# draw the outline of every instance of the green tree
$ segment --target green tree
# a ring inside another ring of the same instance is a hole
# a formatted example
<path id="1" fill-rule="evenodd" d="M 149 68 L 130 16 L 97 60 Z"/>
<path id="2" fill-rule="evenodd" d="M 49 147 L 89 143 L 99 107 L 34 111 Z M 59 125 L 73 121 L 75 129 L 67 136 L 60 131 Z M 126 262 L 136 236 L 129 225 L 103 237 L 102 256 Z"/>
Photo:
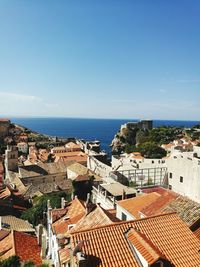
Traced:
<path id="1" fill-rule="evenodd" d="M 10 258 L 4 260 L 0 262 L 0 267 L 19 267 L 21 266 L 20 262 L 20 258 L 17 256 L 13 256 L 9 257 Z"/>
<path id="2" fill-rule="evenodd" d="M 146 142 L 142 144 L 141 144 L 137 147 L 138 151 L 146 158 L 155 158 L 159 159 L 165 157 L 167 153 L 166 151 L 155 143 L 153 142 Z"/>
<path id="3" fill-rule="evenodd" d="M 49 195 L 45 195 L 41 197 L 38 198 L 37 201 L 33 207 L 22 213 L 21 218 L 28 221 L 35 226 L 39 224 L 40 223 L 46 224 L 46 218 L 45 213 L 47 209 L 47 202 L 49 199 L 52 207 L 53 208 L 60 208 L 61 206 L 61 199 L 63 196 L 66 200 L 70 201 L 72 196 L 64 192 L 58 192 L 60 193 L 56 193 Z"/>
<path id="4" fill-rule="evenodd" d="M 72 184 L 73 184 L 74 194 L 75 196 L 76 194 L 78 198 L 82 200 L 86 200 L 87 198 L 87 194 L 90 193 L 91 193 L 94 179 L 95 179 L 94 176 L 90 176 L 89 179 L 89 181 L 81 181 L 83 182 L 76 181 L 74 180 Z"/>
<path id="5" fill-rule="evenodd" d="M 35 266 L 33 262 L 31 261 L 29 261 L 25 263 L 23 267 L 34 267 Z"/>

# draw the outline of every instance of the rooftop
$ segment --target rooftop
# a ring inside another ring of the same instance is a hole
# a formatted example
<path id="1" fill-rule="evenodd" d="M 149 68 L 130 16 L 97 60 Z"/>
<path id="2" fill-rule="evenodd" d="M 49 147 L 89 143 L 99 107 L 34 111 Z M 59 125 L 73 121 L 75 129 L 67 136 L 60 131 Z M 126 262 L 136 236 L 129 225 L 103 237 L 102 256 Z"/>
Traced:
<path id="1" fill-rule="evenodd" d="M 155 192 L 151 192 L 153 193 L 146 194 L 131 198 L 123 200 L 117 202 L 117 204 L 126 210 L 133 216 L 136 218 L 134 219 L 140 219 L 139 211 L 140 212 L 141 212 L 143 208 L 144 208 L 152 203 L 155 203 L 153 202 L 161 197 L 161 195 Z"/>
<path id="2" fill-rule="evenodd" d="M 68 166 L 68 170 L 70 170 L 70 171 L 75 173 L 77 176 L 80 175 L 84 175 L 86 174 L 90 176 L 94 176 L 95 180 L 96 181 L 100 181 L 102 180 L 100 176 L 96 174 L 92 171 L 88 169 L 88 168 L 77 162 L 75 162 L 73 163 Z"/>
<path id="3" fill-rule="evenodd" d="M 75 224 L 85 215 L 86 211 L 85 207 L 84 202 L 75 197 L 72 201 L 71 204 L 67 207 L 66 212 L 63 216 L 53 223 L 53 228 L 56 234 L 65 234 L 68 230 L 68 226 L 72 224 Z"/>
<path id="4" fill-rule="evenodd" d="M 140 253 L 147 261 L 150 265 L 154 263 L 160 259 L 165 259 L 165 256 L 160 252 L 158 248 L 154 246 L 152 242 L 146 238 L 146 236 L 135 229 L 133 228 L 131 228 L 128 233 L 127 236 L 127 238 L 131 247 L 136 248 Z"/>
<path id="5" fill-rule="evenodd" d="M 79 221 L 77 223 L 72 229 L 69 233 L 76 232 L 81 230 L 85 230 L 97 227 L 97 226 L 101 226 L 111 224 L 115 222 L 119 222 L 120 220 L 116 218 L 113 214 L 108 211 L 103 209 L 100 205 L 97 204 L 92 211 L 87 214 Z"/>
<path id="6" fill-rule="evenodd" d="M 71 192 L 72 185 L 72 181 L 69 179 L 65 179 L 60 181 L 55 182 L 43 183 L 36 185 L 30 185 L 28 186 L 26 191 L 23 196 L 32 197 L 36 195 L 45 194 L 62 191 L 69 191 Z"/>
<path id="7" fill-rule="evenodd" d="M 65 173 L 67 172 L 67 168 L 70 164 L 74 163 L 70 161 L 71 162 L 67 162 L 47 163 L 40 163 L 27 166 L 20 166 L 19 169 L 20 177 L 22 178 L 33 177 L 37 177 L 37 176 L 53 174 L 60 173 Z"/>
<path id="8" fill-rule="evenodd" d="M 196 237 L 183 221 L 174 213 L 146 218 L 135 221 L 124 222 L 96 228 L 91 230 L 82 231 L 72 234 L 72 242 L 74 248 L 79 241 L 83 241 L 82 251 L 88 256 L 91 266 L 108 267 L 118 267 L 125 266 L 140 267 L 127 241 L 126 234 L 131 228 L 133 228 L 143 235 L 146 239 L 151 240 L 145 246 L 145 248 L 151 254 L 147 246 L 151 247 L 155 254 L 155 248 L 169 261 L 177 267 L 181 267 L 185 266 L 190 267 L 200 267 L 200 255 L 199 253 L 200 245 L 199 241 Z M 150 264 L 151 260 L 147 254 L 145 257 L 146 261 Z"/>
<path id="9" fill-rule="evenodd" d="M 179 196 L 162 209 L 162 213 L 173 212 L 177 212 L 177 213 L 181 219 L 189 225 L 190 225 L 196 221 L 200 216 L 200 204 L 189 199 L 189 198 L 179 195 Z"/>
<path id="10" fill-rule="evenodd" d="M 113 182 L 115 183 L 105 184 L 101 184 L 101 188 L 102 187 L 113 196 L 115 196 L 115 197 L 123 195 L 125 193 L 126 195 L 135 194 L 136 192 L 137 191 L 133 188 L 128 187 L 121 184 L 117 182 Z"/>
<path id="11" fill-rule="evenodd" d="M 35 231 L 35 230 L 32 226 L 28 221 L 25 221 L 14 216 L 9 215 L 7 216 L 1 216 L 2 226 L 2 228 L 13 230 L 20 232 L 27 232 L 34 233 Z"/>
<path id="12" fill-rule="evenodd" d="M 1 239 L 0 242 L 0 260 L 2 260 L 6 259 L 11 256 L 15 256 L 13 255 L 19 256 L 21 261 L 25 262 L 26 261 L 32 261 L 35 265 L 39 266 L 38 265 L 42 264 L 42 260 L 40 256 L 40 248 L 38 244 L 37 238 L 28 234 L 22 233 L 15 231 L 10 231 L 12 232 L 8 232 L 8 235 Z"/>

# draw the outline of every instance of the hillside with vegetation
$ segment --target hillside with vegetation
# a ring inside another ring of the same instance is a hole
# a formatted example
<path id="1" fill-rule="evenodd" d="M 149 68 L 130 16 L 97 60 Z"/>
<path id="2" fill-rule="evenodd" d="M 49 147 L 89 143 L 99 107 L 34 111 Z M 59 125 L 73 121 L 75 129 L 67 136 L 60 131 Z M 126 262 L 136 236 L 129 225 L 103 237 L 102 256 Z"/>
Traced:
<path id="1" fill-rule="evenodd" d="M 186 130 L 182 127 L 174 127 L 160 126 L 162 127 L 154 128 L 151 130 L 144 130 L 136 128 L 134 129 L 130 129 L 127 127 L 120 130 L 115 136 L 113 140 L 111 145 L 113 154 L 119 154 L 124 152 L 128 153 L 135 152 L 140 152 L 144 157 L 149 158 L 161 158 L 166 156 L 166 151 L 160 146 L 163 144 L 168 144 L 174 140 L 182 138 L 186 136 Z M 197 137 L 196 130 L 192 128 L 192 129 L 188 130 L 187 136 L 190 140 L 192 133 L 194 137 L 194 131 L 195 133 L 195 138 Z"/>

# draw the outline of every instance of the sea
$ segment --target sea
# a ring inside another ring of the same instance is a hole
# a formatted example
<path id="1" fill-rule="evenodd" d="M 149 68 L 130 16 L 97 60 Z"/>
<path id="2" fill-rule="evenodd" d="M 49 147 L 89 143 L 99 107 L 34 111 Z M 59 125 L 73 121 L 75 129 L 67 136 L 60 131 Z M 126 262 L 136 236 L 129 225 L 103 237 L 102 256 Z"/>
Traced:
<path id="1" fill-rule="evenodd" d="M 97 119 L 75 118 L 11 118 L 11 121 L 17 124 L 21 125 L 30 129 L 34 131 L 52 136 L 67 138 L 73 137 L 86 140 L 86 141 L 97 140 L 101 142 L 101 149 L 110 154 L 110 148 L 109 146 L 114 136 L 119 130 L 122 124 L 133 121 L 139 121 L 136 119 L 131 120 L 127 119 Z M 191 127 L 197 124 L 200 124 L 200 121 L 191 121 L 169 120 L 153 120 L 153 127 L 166 126 L 176 126 Z"/>

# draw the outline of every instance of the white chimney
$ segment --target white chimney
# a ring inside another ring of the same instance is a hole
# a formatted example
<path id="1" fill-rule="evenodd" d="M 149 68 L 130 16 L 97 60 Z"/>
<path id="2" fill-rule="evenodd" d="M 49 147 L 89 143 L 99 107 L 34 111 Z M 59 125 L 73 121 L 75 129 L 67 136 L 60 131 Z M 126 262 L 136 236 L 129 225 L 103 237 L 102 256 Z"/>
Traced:
<path id="1" fill-rule="evenodd" d="M 0 230 L 2 230 L 2 217 L 0 215 Z"/>

